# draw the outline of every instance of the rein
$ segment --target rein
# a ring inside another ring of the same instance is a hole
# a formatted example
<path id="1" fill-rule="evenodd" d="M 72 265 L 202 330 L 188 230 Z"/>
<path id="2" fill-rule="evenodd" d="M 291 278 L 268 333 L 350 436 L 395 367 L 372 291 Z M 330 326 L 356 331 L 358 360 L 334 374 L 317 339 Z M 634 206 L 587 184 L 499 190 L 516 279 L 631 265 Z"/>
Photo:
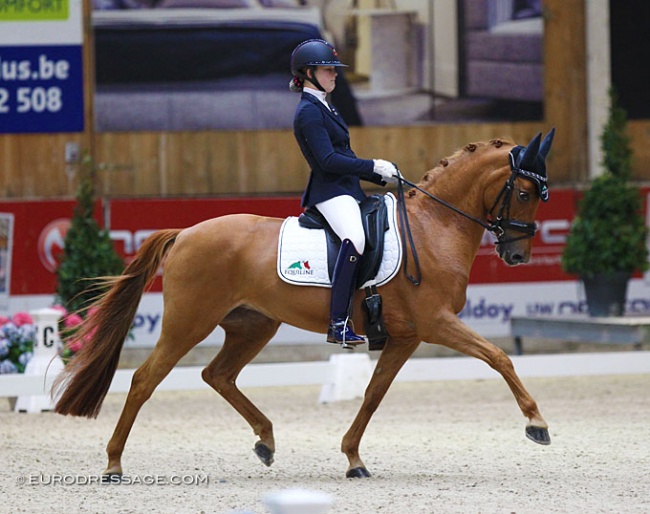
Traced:
<path id="1" fill-rule="evenodd" d="M 496 244 L 505 244 L 533 237 L 538 229 L 536 224 L 509 219 L 510 202 L 514 188 L 514 181 L 519 176 L 526 178 L 528 173 L 514 165 L 513 153 L 509 153 L 511 174 L 496 198 L 488 214 L 490 218 L 487 222 L 468 214 L 404 178 L 400 173 L 398 177 L 398 212 L 402 237 L 402 247 L 404 258 L 404 273 L 414 286 L 420 285 L 422 277 L 418 256 L 414 244 L 407 213 L 404 192 L 404 183 L 460 215 L 478 224 L 496 236 L 497 240 Z M 407 246 L 406 237 L 412 253 L 415 267 L 415 277 L 408 272 Z M 520 236 L 504 239 L 505 232 L 509 229 L 524 233 Z M 497 215 L 492 220 L 492 215 L 500 200 L 501 204 Z"/>

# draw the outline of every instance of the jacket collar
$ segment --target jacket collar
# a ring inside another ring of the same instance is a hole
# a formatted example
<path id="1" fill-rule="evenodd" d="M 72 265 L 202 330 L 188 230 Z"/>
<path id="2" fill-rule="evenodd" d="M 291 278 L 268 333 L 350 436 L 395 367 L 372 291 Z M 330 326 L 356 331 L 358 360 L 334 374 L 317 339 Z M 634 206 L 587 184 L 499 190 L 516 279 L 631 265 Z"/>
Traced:
<path id="1" fill-rule="evenodd" d="M 348 132 L 348 127 L 343 119 L 340 114 L 335 114 L 315 96 L 307 92 L 303 91 L 302 95 L 302 99 L 305 99 L 317 105 L 322 109 L 343 128 Z"/>
<path id="2" fill-rule="evenodd" d="M 323 104 L 327 104 L 327 94 L 326 92 L 306 87 L 303 90 L 303 92 L 307 93 L 313 96 L 323 103 Z"/>

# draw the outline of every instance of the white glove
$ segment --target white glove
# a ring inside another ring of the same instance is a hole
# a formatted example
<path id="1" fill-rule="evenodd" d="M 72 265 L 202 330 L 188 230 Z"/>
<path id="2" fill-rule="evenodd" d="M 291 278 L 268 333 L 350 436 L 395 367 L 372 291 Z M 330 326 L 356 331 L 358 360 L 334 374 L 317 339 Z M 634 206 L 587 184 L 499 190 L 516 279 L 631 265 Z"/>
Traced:
<path id="1" fill-rule="evenodd" d="M 397 183 L 398 181 L 399 172 L 394 164 L 388 161 L 381 159 L 374 159 L 374 172 L 380 175 L 385 182 L 390 183 Z"/>

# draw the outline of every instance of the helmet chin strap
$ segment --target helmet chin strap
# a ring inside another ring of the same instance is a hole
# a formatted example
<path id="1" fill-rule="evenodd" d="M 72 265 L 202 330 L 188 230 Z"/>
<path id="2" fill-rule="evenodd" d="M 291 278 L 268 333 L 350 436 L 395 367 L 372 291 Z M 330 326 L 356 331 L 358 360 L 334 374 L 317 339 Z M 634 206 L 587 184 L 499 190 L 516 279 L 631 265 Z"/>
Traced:
<path id="1" fill-rule="evenodd" d="M 316 66 L 310 66 L 309 69 L 310 69 L 312 73 L 311 72 L 312 77 L 309 77 L 309 75 L 307 72 L 307 80 L 309 80 L 312 84 L 316 86 L 317 89 L 323 92 L 327 93 L 325 89 L 321 86 L 317 79 L 315 74 L 316 68 Z"/>

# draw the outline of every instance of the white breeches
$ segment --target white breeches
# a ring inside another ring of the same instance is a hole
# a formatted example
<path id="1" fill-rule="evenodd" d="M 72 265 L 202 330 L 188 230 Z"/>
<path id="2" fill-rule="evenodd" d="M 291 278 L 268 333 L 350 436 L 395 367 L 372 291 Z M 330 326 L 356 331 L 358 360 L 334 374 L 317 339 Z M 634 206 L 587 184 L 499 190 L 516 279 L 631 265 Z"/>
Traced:
<path id="1" fill-rule="evenodd" d="M 365 236 L 361 219 L 359 204 L 356 199 L 348 195 L 342 195 L 317 204 L 316 207 L 326 219 L 333 230 L 337 234 L 341 240 L 349 239 L 353 244 L 356 250 L 359 254 L 363 254 L 365 247 Z"/>

